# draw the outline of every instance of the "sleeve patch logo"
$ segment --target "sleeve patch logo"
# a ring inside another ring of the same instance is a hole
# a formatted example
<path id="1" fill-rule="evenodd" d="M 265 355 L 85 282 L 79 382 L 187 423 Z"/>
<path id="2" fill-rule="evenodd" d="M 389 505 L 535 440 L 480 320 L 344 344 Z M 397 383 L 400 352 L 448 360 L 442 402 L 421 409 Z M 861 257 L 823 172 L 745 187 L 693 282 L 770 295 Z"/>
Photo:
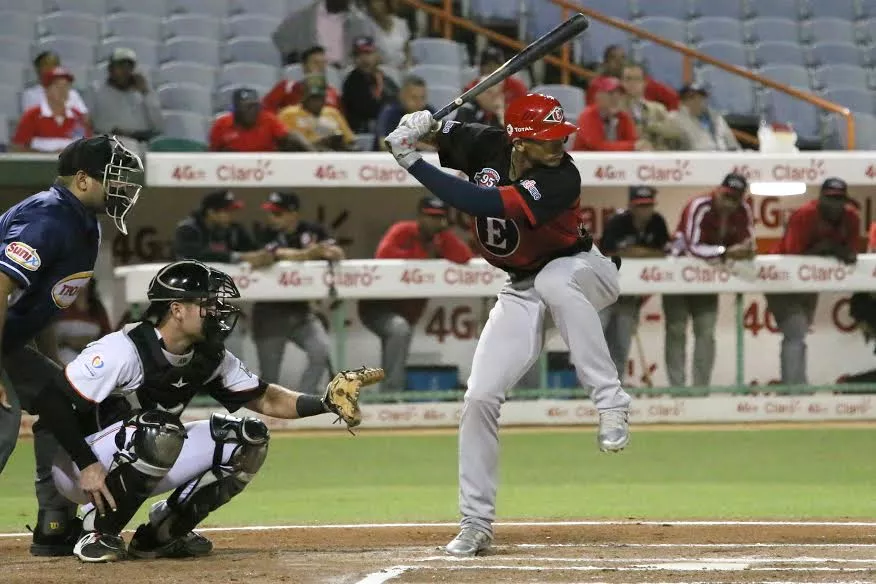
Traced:
<path id="1" fill-rule="evenodd" d="M 6 257 L 10 259 L 24 268 L 30 271 L 37 271 L 41 265 L 41 258 L 35 249 L 28 245 L 22 242 L 15 241 L 6 245 L 5 252 Z"/>
<path id="2" fill-rule="evenodd" d="M 534 200 L 539 200 L 542 196 L 539 190 L 537 189 L 535 180 L 528 179 L 521 182 L 520 185 L 528 191 Z"/>
<path id="3" fill-rule="evenodd" d="M 460 124 L 460 122 L 454 120 L 450 120 L 443 123 L 441 131 L 444 134 L 449 134 L 454 126 Z"/>
<path id="4" fill-rule="evenodd" d="M 100 369 L 104 367 L 104 363 L 100 355 L 97 355 L 91 359 L 91 366 L 95 369 Z"/>
<path id="5" fill-rule="evenodd" d="M 87 286 L 93 275 L 93 271 L 77 272 L 58 281 L 52 288 L 52 298 L 55 304 L 58 308 L 65 309 L 72 305 L 78 296 Z"/>
<path id="6" fill-rule="evenodd" d="M 474 182 L 479 185 L 485 187 L 492 187 L 497 185 L 500 181 L 500 175 L 495 169 L 489 168 L 485 168 L 474 175 Z"/>

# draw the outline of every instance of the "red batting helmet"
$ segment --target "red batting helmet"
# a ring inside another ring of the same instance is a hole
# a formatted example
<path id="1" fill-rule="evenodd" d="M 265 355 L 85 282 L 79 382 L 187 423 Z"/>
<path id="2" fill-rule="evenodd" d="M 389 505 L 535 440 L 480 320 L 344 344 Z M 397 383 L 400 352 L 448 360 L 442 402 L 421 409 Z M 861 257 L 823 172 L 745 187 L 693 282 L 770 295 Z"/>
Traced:
<path id="1" fill-rule="evenodd" d="M 506 131 L 511 139 L 518 138 L 549 141 L 563 139 L 577 131 L 577 127 L 566 121 L 564 111 L 559 101 L 554 97 L 541 94 L 528 94 L 512 101 L 506 109 L 505 114 Z"/>

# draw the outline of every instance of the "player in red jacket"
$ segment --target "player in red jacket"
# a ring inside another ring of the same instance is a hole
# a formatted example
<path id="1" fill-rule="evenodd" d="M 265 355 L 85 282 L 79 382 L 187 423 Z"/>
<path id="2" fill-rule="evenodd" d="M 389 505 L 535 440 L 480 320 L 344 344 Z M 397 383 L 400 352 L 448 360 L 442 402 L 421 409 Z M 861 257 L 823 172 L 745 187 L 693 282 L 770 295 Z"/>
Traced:
<path id="1" fill-rule="evenodd" d="M 473 217 L 472 228 L 485 260 L 509 273 L 509 281 L 500 292 L 476 347 L 460 422 L 459 468 L 461 531 L 445 548 L 454 556 L 473 556 L 491 546 L 498 475 L 498 421 L 505 394 L 537 360 L 543 346 L 545 313 L 549 310 L 570 350 L 570 357 L 582 386 L 592 388 L 591 396 L 601 417 L 597 443 L 602 451 L 620 451 L 629 441 L 628 414 L 631 397 L 622 389 L 602 331 L 598 311 L 615 302 L 619 293 L 617 266 L 597 249 L 583 225 L 579 202 L 582 178 L 563 144 L 578 128 L 566 121 L 563 109 L 554 97 L 531 93 L 510 103 L 505 113 L 506 130 L 454 121 L 435 122 L 429 112 L 416 112 L 405 117 L 386 139 L 397 162 L 437 197 Z M 436 142 L 442 166 L 463 171 L 472 179 L 469 183 L 424 161 L 413 145 L 422 138 Z"/>
<path id="2" fill-rule="evenodd" d="M 620 95 L 623 91 L 620 81 L 613 77 L 603 77 L 591 84 L 596 87 L 596 94 L 594 103 L 583 110 L 578 119 L 578 129 L 574 144 L 574 150 L 595 151 L 615 151 L 652 150 L 651 145 L 647 140 L 639 139 L 633 118 L 622 106 Z"/>

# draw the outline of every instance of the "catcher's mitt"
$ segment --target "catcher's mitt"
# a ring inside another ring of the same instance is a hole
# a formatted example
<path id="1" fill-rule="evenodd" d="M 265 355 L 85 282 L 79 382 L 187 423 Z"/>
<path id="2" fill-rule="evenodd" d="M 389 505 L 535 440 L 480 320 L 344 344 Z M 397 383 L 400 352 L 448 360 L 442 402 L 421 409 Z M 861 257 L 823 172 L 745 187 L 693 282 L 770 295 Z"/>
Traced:
<path id="1" fill-rule="evenodd" d="M 380 368 L 368 368 L 364 366 L 355 370 L 347 370 L 338 372 L 328 385 L 323 402 L 328 411 L 334 413 L 351 429 L 361 424 L 361 414 L 359 406 L 359 392 L 361 388 L 378 382 L 384 379 L 384 370 Z"/>

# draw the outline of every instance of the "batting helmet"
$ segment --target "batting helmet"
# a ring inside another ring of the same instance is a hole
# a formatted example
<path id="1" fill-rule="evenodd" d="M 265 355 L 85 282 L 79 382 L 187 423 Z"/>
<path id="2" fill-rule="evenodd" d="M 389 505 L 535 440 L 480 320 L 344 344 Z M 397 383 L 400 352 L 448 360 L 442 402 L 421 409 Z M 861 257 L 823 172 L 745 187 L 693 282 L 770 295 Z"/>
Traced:
<path id="1" fill-rule="evenodd" d="M 508 106 L 505 113 L 506 131 L 511 139 L 517 138 L 550 141 L 563 139 L 576 132 L 578 127 L 566 121 L 564 111 L 559 101 L 554 97 L 541 94 L 528 94 L 512 101 Z"/>

